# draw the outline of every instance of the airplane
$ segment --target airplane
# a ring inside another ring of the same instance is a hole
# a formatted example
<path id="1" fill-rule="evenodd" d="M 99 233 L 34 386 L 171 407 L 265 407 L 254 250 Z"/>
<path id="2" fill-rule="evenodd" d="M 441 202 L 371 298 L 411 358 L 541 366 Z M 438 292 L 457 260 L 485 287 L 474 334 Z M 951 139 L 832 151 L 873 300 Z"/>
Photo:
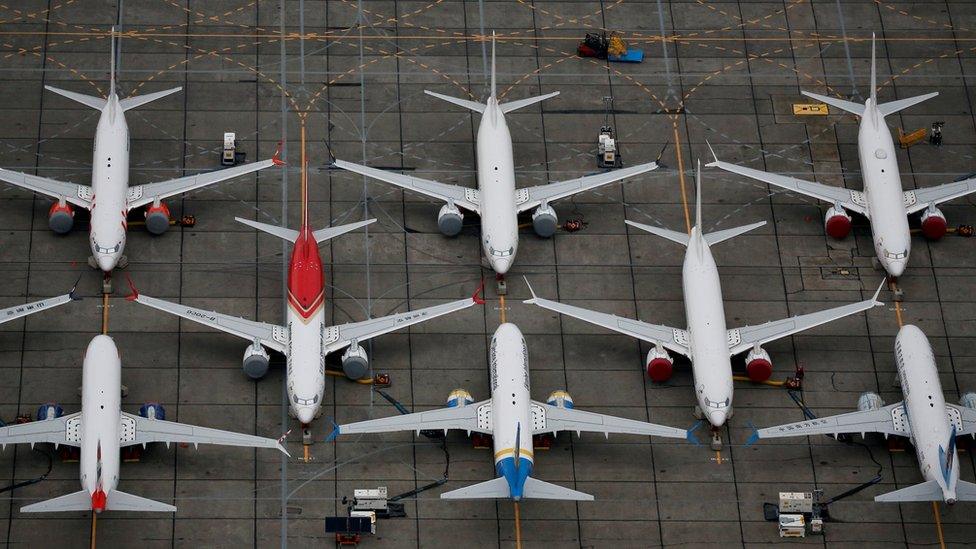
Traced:
<path id="1" fill-rule="evenodd" d="M 693 439 L 687 430 L 574 409 L 572 397 L 565 391 L 552 391 L 546 403 L 530 400 L 528 354 L 525 338 L 514 323 L 503 323 L 496 330 L 492 338 L 489 351 L 491 398 L 476 403 L 465 389 L 451 391 L 445 408 L 335 426 L 327 440 L 331 441 L 340 435 L 404 431 L 447 430 L 454 429 L 492 435 L 497 478 L 441 494 L 442 499 L 472 499 L 509 498 L 517 502 L 526 498 L 539 499 L 589 501 L 594 499 L 592 495 L 532 478 L 534 463 L 533 435 L 550 433 L 554 435 L 560 431 L 593 432 L 606 434 L 619 433 L 685 439 Z"/>
<path id="2" fill-rule="evenodd" d="M 880 502 L 943 501 L 950 505 L 958 501 L 976 501 L 976 484 L 960 480 L 956 441 L 956 436 L 976 435 L 976 395 L 969 393 L 956 406 L 945 402 L 933 351 L 925 334 L 915 325 L 905 325 L 898 332 L 895 342 L 895 357 L 904 400 L 887 406 L 877 393 L 868 392 L 860 395 L 857 406 L 858 411 L 756 430 L 749 439 L 750 444 L 760 439 L 816 435 L 829 435 L 878 433 L 909 438 L 914 447 L 924 482 L 877 496 L 873 500 Z"/>
<path id="3" fill-rule="evenodd" d="M 480 214 L 482 247 L 484 256 L 500 280 L 512 267 L 518 248 L 518 214 L 532 209 L 533 229 L 539 237 L 548 238 L 554 234 L 558 225 L 557 215 L 550 202 L 648 172 L 658 168 L 657 161 L 631 167 L 533 187 L 517 189 L 511 133 L 503 115 L 556 96 L 557 92 L 499 104 L 497 97 L 494 33 L 492 43 L 490 96 L 485 103 L 452 97 L 425 90 L 428 95 L 481 114 L 476 147 L 478 189 L 473 189 L 391 172 L 336 159 L 335 166 L 446 202 L 439 211 L 437 221 L 440 232 L 446 236 L 455 236 L 461 231 L 464 215 L 460 208 Z"/>
<path id="4" fill-rule="evenodd" d="M 117 490 L 120 470 L 120 449 L 127 446 L 146 445 L 153 442 L 198 444 L 214 444 L 261 448 L 275 448 L 284 453 L 288 453 L 278 440 L 179 423 L 164 420 L 165 412 L 161 405 L 153 403 L 143 406 L 138 415 L 121 411 L 121 357 L 113 339 L 106 335 L 96 335 L 88 345 L 83 364 L 82 403 L 80 412 L 64 415 L 58 404 L 44 404 L 38 411 L 37 421 L 0 427 L 0 448 L 19 443 L 49 443 L 80 448 L 80 470 L 82 490 L 22 507 L 23 513 L 42 512 L 91 511 L 98 513 L 106 510 L 125 511 L 176 512 L 176 507 Z"/>
<path id="5" fill-rule="evenodd" d="M 647 354 L 646 371 L 653 381 L 662 382 L 672 377 L 673 363 L 669 351 L 691 358 L 695 392 L 698 403 L 696 413 L 711 424 L 713 435 L 712 447 L 718 450 L 721 446 L 718 430 L 732 413 L 733 379 L 730 357 L 747 351 L 746 370 L 751 380 L 758 382 L 767 380 L 772 372 L 772 360 L 762 345 L 799 332 L 881 305 L 877 301 L 883 282 L 871 299 L 813 313 L 795 316 L 754 326 L 727 329 L 719 273 L 711 251 L 711 246 L 765 225 L 765 221 L 704 234 L 701 227 L 701 168 L 699 163 L 697 171 L 696 224 L 688 234 L 628 221 L 628 225 L 656 235 L 687 247 L 682 270 L 683 290 L 687 328 L 683 329 L 632 320 L 540 298 L 529 285 L 532 298 L 525 302 L 636 338 L 655 345 Z"/>
<path id="6" fill-rule="evenodd" d="M 305 426 L 318 414 L 324 400 L 326 355 L 347 348 L 342 357 L 343 372 L 351 379 L 362 379 L 369 372 L 369 361 L 366 351 L 360 344 L 371 338 L 485 302 L 479 297 L 480 287 L 470 298 L 359 322 L 328 326 L 325 317 L 325 295 L 324 272 L 317 244 L 373 223 L 375 219 L 312 231 L 308 219 L 307 169 L 303 169 L 301 183 L 302 213 L 300 230 L 295 230 L 237 218 L 239 222 L 294 243 L 289 265 L 287 318 L 285 325 L 268 324 L 169 302 L 140 294 L 131 283 L 132 294 L 128 299 L 242 338 L 252 342 L 244 352 L 243 370 L 252 380 L 265 376 L 269 366 L 268 349 L 284 354 L 287 362 L 287 391 L 292 414 Z M 306 166 L 304 146 L 301 163 Z"/>
<path id="7" fill-rule="evenodd" d="M 129 186 L 129 133 L 124 112 L 180 91 L 182 87 L 121 99 L 117 96 L 115 77 L 115 30 L 113 26 L 111 39 L 110 86 L 107 100 L 45 85 L 47 90 L 102 112 L 95 133 L 91 185 L 75 184 L 0 168 L 0 181 L 55 199 L 49 211 L 49 226 L 54 233 L 63 234 L 70 232 L 74 224 L 75 207 L 88 209 L 91 213 L 89 240 L 92 255 L 89 259 L 90 266 L 101 270 L 107 275 L 117 267 L 123 268 L 129 263 L 124 253 L 129 211 L 146 206 L 145 223 L 148 231 L 155 236 L 164 233 L 170 225 L 170 210 L 161 200 L 283 163 L 275 152 L 274 158 L 211 172 L 197 174 L 155 183 Z"/>
<path id="8" fill-rule="evenodd" d="M 976 192 L 976 177 L 930 187 L 903 191 L 893 139 L 884 117 L 937 96 L 937 92 L 881 104 L 877 103 L 876 61 L 874 37 L 872 33 L 871 93 L 864 105 L 804 91 L 804 95 L 859 116 L 858 149 L 864 191 L 857 191 L 775 174 L 720 161 L 712 150 L 714 161 L 707 165 L 796 192 L 831 204 L 825 216 L 825 229 L 828 235 L 837 239 L 844 239 L 851 230 L 851 213 L 863 215 L 871 222 L 872 238 L 877 259 L 886 272 L 895 279 L 902 275 L 907 266 L 911 244 L 907 216 L 920 212 L 922 233 L 929 239 L 937 240 L 947 232 L 946 216 L 937 205 Z"/>

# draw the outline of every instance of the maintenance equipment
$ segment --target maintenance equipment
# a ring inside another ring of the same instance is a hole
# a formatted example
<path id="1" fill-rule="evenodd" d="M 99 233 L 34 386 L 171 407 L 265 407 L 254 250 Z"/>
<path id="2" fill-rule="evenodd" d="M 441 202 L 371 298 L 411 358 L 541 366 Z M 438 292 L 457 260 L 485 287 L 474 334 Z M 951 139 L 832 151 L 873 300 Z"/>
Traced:
<path id="1" fill-rule="evenodd" d="M 623 41 L 615 33 L 608 39 L 606 33 L 587 33 L 583 41 L 579 43 L 576 54 L 580 57 L 587 57 L 603 59 L 613 62 L 641 63 L 644 56 L 643 51 L 638 49 L 628 49 Z"/>
<path id="2" fill-rule="evenodd" d="M 800 514 L 780 514 L 778 519 L 779 521 L 779 537 L 788 537 L 803 538 L 806 534 L 806 527 L 804 515 Z"/>
<path id="3" fill-rule="evenodd" d="M 611 124 L 611 117 L 613 110 L 612 103 L 613 99 L 612 96 L 604 96 L 603 100 L 605 104 L 605 118 L 598 137 L 598 145 L 597 164 L 599 168 L 608 169 L 614 169 L 622 167 L 622 159 L 618 152 L 614 136 L 614 130 Z"/>
<path id="4" fill-rule="evenodd" d="M 932 129 L 931 133 L 929 137 L 929 141 L 931 145 L 939 147 L 942 145 L 942 130 L 944 126 L 945 122 L 943 121 L 938 121 L 932 123 Z"/>
<path id="5" fill-rule="evenodd" d="M 927 133 L 925 128 L 921 128 L 910 133 L 905 134 L 901 128 L 897 129 L 901 149 L 907 149 L 925 139 Z"/>
<path id="6" fill-rule="evenodd" d="M 246 154 L 237 150 L 236 133 L 232 132 L 224 132 L 223 145 L 221 160 L 221 165 L 226 166 L 233 166 L 244 163 L 246 159 Z"/>

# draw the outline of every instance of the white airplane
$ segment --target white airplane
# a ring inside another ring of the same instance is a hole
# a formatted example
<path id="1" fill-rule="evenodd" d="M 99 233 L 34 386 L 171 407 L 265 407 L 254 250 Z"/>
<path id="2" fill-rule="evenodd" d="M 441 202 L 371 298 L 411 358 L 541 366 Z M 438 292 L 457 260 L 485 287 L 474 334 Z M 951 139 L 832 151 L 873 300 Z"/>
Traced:
<path id="1" fill-rule="evenodd" d="M 571 431 L 580 432 L 617 433 L 675 438 L 691 438 L 687 430 L 573 409 L 573 400 L 566 391 L 553 391 L 545 403 L 531 400 L 530 394 L 527 346 L 520 330 L 513 323 L 504 323 L 494 332 L 489 351 L 490 374 L 492 397 L 476 404 L 468 391 L 459 388 L 450 394 L 445 408 L 341 425 L 337 425 L 327 440 L 334 440 L 339 434 L 350 434 L 407 431 L 444 430 L 455 429 L 492 435 L 497 478 L 441 494 L 443 499 L 509 498 L 517 502 L 524 498 L 585 501 L 595 499 L 590 495 L 536 479 L 531 476 L 534 462 L 533 435 Z"/>
<path id="2" fill-rule="evenodd" d="M 167 421 L 163 421 L 164 411 L 158 404 L 145 405 L 138 415 L 121 411 L 121 364 L 120 353 L 111 337 L 99 334 L 89 344 L 84 358 L 81 412 L 61 416 L 61 407 L 55 404 L 42 405 L 36 421 L 0 428 L 0 446 L 21 443 L 52 443 L 57 447 L 61 445 L 80 447 L 80 472 L 83 490 L 22 507 L 21 512 L 101 511 L 105 510 L 175 512 L 174 506 L 116 490 L 120 469 L 120 448 L 140 444 L 144 446 L 153 442 L 198 444 L 214 444 L 262 448 L 275 448 L 288 454 L 278 440 Z"/>
<path id="3" fill-rule="evenodd" d="M 87 208 L 91 214 L 89 241 L 92 254 L 89 263 L 108 274 L 118 266 L 125 267 L 128 262 L 124 253 L 128 215 L 131 209 L 148 206 L 145 212 L 146 228 L 153 234 L 161 234 L 169 228 L 170 212 L 163 199 L 280 164 L 277 152 L 272 159 L 145 185 L 129 186 L 129 134 L 124 112 L 180 91 L 181 87 L 120 100 L 115 91 L 115 31 L 113 27 L 109 94 L 107 99 L 77 93 L 45 85 L 46 89 L 101 112 L 95 135 L 91 186 L 64 182 L 0 168 L 0 180 L 33 192 L 48 196 L 56 200 L 49 212 L 49 226 L 55 233 L 66 234 L 73 228 L 75 207 Z"/>
<path id="4" fill-rule="evenodd" d="M 597 312 L 540 298 L 529 288 L 533 298 L 524 301 L 654 344 L 647 356 L 647 372 L 653 381 L 665 381 L 671 377 L 673 365 L 669 350 L 691 358 L 698 408 L 695 413 L 708 420 L 713 427 L 713 445 L 718 446 L 717 430 L 732 413 L 733 377 L 730 357 L 748 351 L 745 359 L 747 372 L 752 381 L 764 381 L 770 377 L 772 370 L 771 358 L 762 345 L 779 339 L 879 305 L 877 298 L 881 286 L 871 299 L 818 312 L 791 317 L 755 326 L 727 329 L 720 277 L 709 247 L 764 225 L 765 221 L 706 234 L 701 232 L 701 173 L 699 164 L 697 173 L 696 224 L 688 234 L 628 221 L 629 225 L 662 237 L 687 247 L 683 266 L 682 277 L 687 329 L 656 325 Z"/>
<path id="5" fill-rule="evenodd" d="M 938 204 L 976 192 L 976 177 L 932 187 L 903 191 L 893 139 L 884 117 L 936 96 L 937 92 L 881 104 L 877 104 L 875 47 L 872 41 L 871 93 L 864 105 L 804 91 L 804 95 L 859 116 L 858 150 L 864 191 L 857 191 L 770 173 L 719 161 L 713 150 L 714 161 L 707 165 L 761 181 L 830 203 L 825 218 L 825 230 L 832 238 L 843 239 L 849 234 L 851 226 L 850 211 L 864 216 L 871 221 L 872 237 L 877 258 L 888 274 L 897 279 L 907 266 L 911 243 L 907 216 L 920 212 L 923 235 L 931 239 L 941 238 L 947 230 L 947 221 Z"/>
<path id="6" fill-rule="evenodd" d="M 924 482 L 874 497 L 876 502 L 944 501 L 950 505 L 958 501 L 976 501 L 976 484 L 960 480 L 955 437 L 976 434 L 976 395 L 970 393 L 962 398 L 959 406 L 945 402 L 933 351 L 924 333 L 915 325 L 905 325 L 898 332 L 895 343 L 895 355 L 904 401 L 885 406 L 880 396 L 875 393 L 864 393 L 858 400 L 858 411 L 761 429 L 755 432 L 749 440 L 798 436 L 854 434 L 877 433 L 907 437 L 915 448 Z"/>
<path id="7" fill-rule="evenodd" d="M 558 226 L 557 216 L 550 202 L 654 170 L 659 163 L 652 162 L 612 171 L 539 186 L 517 189 L 511 134 L 505 119 L 505 114 L 556 96 L 559 92 L 498 104 L 496 93 L 495 47 L 493 35 L 491 70 L 491 94 L 486 103 L 451 97 L 425 90 L 426 94 L 482 114 L 476 147 L 478 189 L 473 189 L 386 171 L 337 159 L 334 166 L 447 202 L 440 209 L 437 222 L 440 231 L 447 236 L 455 236 L 460 232 L 464 215 L 459 208 L 480 214 L 482 247 L 485 258 L 497 275 L 502 276 L 512 267 L 518 248 L 518 214 L 533 209 L 532 224 L 537 235 L 546 238 L 554 234 Z"/>

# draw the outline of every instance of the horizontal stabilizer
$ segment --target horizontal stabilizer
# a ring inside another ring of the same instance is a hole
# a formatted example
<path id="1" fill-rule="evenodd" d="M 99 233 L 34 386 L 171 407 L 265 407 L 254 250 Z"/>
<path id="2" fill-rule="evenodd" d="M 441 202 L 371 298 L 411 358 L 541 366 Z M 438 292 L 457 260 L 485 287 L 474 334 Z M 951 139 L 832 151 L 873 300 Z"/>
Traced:
<path id="1" fill-rule="evenodd" d="M 313 235 L 317 243 L 321 243 L 349 232 L 371 224 L 377 221 L 375 218 L 353 223 L 334 227 L 328 227 L 313 232 Z"/>
<path id="2" fill-rule="evenodd" d="M 689 234 L 653 226 L 625 220 L 626 224 L 650 233 L 664 238 L 685 246 L 688 246 L 690 237 Z"/>
<path id="3" fill-rule="evenodd" d="M 499 477 L 494 479 L 465 487 L 447 492 L 441 494 L 440 499 L 483 499 L 506 498 L 510 498 L 510 491 L 508 481 L 503 477 Z"/>
<path id="4" fill-rule="evenodd" d="M 873 499 L 877 502 L 908 502 L 939 501 L 943 499 L 943 492 L 937 481 L 930 480 L 925 482 L 894 491 L 879 495 Z"/>
<path id="5" fill-rule="evenodd" d="M 765 225 L 767 221 L 763 221 L 755 223 L 728 229 L 713 232 L 705 234 L 704 237 L 705 241 L 711 246 L 740 235 Z"/>
<path id="6" fill-rule="evenodd" d="M 863 104 L 856 103 L 823 95 L 802 91 L 803 96 L 804 95 L 858 116 L 863 116 L 865 108 Z"/>
<path id="7" fill-rule="evenodd" d="M 500 110 L 504 113 L 508 113 L 534 104 L 559 95 L 560 92 L 556 91 L 551 93 L 513 101 L 504 103 L 499 105 Z"/>
<path id="8" fill-rule="evenodd" d="M 524 484 L 523 491 L 523 498 L 532 499 L 564 500 L 575 501 L 590 501 L 594 500 L 594 496 L 581 492 L 554 484 L 539 480 L 532 477 L 527 477 Z"/>
<path id="9" fill-rule="evenodd" d="M 45 85 L 44 88 L 62 96 L 100 111 L 102 110 L 106 104 L 106 100 L 102 98 L 69 91 L 47 85 Z"/>
<path id="10" fill-rule="evenodd" d="M 272 235 L 294 243 L 297 239 L 298 235 L 298 231 L 296 230 L 258 222 L 238 217 L 234 217 L 236 221 Z"/>
<path id="11" fill-rule="evenodd" d="M 958 480 L 956 486 L 956 493 L 957 501 L 976 501 L 976 484 L 961 480 Z"/>
<path id="12" fill-rule="evenodd" d="M 118 511 L 157 512 L 174 512 L 178 509 L 174 506 L 116 490 L 108 493 L 106 509 Z"/>
<path id="13" fill-rule="evenodd" d="M 120 106 L 124 112 L 125 111 L 138 107 L 180 91 L 182 90 L 182 86 L 170 89 L 161 91 L 127 98 L 120 101 Z"/>
<path id="14" fill-rule="evenodd" d="M 42 512 L 59 512 L 82 511 L 90 511 L 92 507 L 92 495 L 86 490 L 82 490 L 77 492 L 50 499 L 22 507 L 20 511 L 25 513 Z"/>
<path id="15" fill-rule="evenodd" d="M 885 103 L 878 105 L 878 109 L 881 113 L 883 117 L 899 111 L 910 107 L 939 95 L 938 91 L 926 94 Z"/>
<path id="16" fill-rule="evenodd" d="M 427 90 L 425 90 L 425 93 L 431 96 L 459 106 L 482 114 L 486 108 L 485 104 L 474 101 L 452 97 Z"/>

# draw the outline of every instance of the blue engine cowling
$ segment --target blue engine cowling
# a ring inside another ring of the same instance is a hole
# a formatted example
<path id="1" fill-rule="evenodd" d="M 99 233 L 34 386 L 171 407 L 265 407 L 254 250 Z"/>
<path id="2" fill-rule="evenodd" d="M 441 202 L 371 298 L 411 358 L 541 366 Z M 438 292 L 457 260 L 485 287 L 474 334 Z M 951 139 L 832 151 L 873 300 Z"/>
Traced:
<path id="1" fill-rule="evenodd" d="M 60 418 L 63 414 L 63 409 L 61 405 L 57 403 L 45 403 L 38 408 L 36 416 L 38 421 Z"/>
<path id="2" fill-rule="evenodd" d="M 547 404 L 557 407 L 568 409 L 574 409 L 574 403 L 572 397 L 567 391 L 562 390 L 558 390 L 552 392 L 547 399 Z"/>
<path id="3" fill-rule="evenodd" d="M 446 406 L 449 408 L 459 407 L 463 407 L 473 403 L 473 399 L 470 393 L 463 389 L 455 389 L 450 393 L 446 402 Z"/>
<path id="4" fill-rule="evenodd" d="M 139 410 L 139 414 L 142 418 L 161 420 L 165 420 L 165 408 L 159 403 L 150 402 L 142 405 Z"/>

